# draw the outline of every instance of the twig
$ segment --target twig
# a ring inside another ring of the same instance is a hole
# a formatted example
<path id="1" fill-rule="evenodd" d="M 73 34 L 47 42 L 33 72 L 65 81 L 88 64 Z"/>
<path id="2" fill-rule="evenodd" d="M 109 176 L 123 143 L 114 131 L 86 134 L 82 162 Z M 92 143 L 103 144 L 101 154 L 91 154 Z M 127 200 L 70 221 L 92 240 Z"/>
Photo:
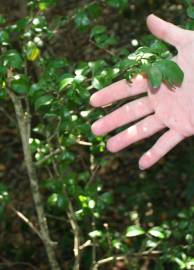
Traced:
<path id="1" fill-rule="evenodd" d="M 42 241 L 43 241 L 42 237 L 40 233 L 30 220 L 22 213 L 14 208 L 12 205 L 7 206 L 16 214 L 19 218 L 31 228 L 33 232 L 37 234 Z"/>
<path id="2" fill-rule="evenodd" d="M 113 254 L 113 250 L 112 239 L 109 228 L 109 224 L 107 222 L 106 224 L 105 222 L 104 227 L 106 230 L 106 235 L 109 248 L 109 254 L 107 255 L 109 255 Z"/>
<path id="3" fill-rule="evenodd" d="M 101 165 L 97 165 L 96 168 L 91 170 L 91 174 L 90 178 L 87 183 L 85 189 L 87 189 L 90 185 L 94 179 L 98 170 L 99 170 L 100 166 Z"/>
<path id="4" fill-rule="evenodd" d="M 61 118 L 60 116 L 58 119 L 58 122 L 54 132 L 53 133 L 49 138 L 47 138 L 48 143 L 50 144 L 51 140 L 56 136 L 58 136 L 59 127 L 60 127 L 62 119 Z"/>
<path id="5" fill-rule="evenodd" d="M 96 245 L 96 240 L 97 239 L 93 238 L 92 245 L 92 261 L 91 270 L 93 269 L 94 266 L 95 268 L 97 258 L 96 253 L 97 253 L 96 250 L 97 252 L 96 248 L 97 250 Z M 92 222 L 92 229 L 95 230 L 96 230 L 96 225 L 94 216 L 91 218 L 93 219 Z"/>
<path id="6" fill-rule="evenodd" d="M 80 270 L 81 257 L 81 253 L 82 249 L 80 248 L 81 244 L 81 235 L 79 226 L 77 222 L 74 209 L 70 198 L 66 189 L 65 185 L 63 185 L 63 192 L 67 200 L 68 204 L 67 214 L 69 222 L 71 226 L 73 232 L 74 238 L 74 250 L 73 248 L 75 261 L 74 263 L 73 270 Z M 53 168 L 57 177 L 62 178 L 61 172 L 58 168 L 57 163 L 56 165 L 55 160 L 52 161 Z M 58 148 L 60 148 L 59 136 L 57 136 L 58 142 Z M 48 138 L 47 139 L 48 141 Z"/>
<path id="7" fill-rule="evenodd" d="M 130 259 L 128 258 L 135 257 L 144 257 L 157 256 L 163 253 L 160 251 L 154 251 L 150 252 L 148 251 L 144 251 L 146 252 L 138 253 L 134 253 L 126 255 L 121 255 L 113 256 L 103 259 L 102 259 L 98 261 L 97 262 L 94 266 L 93 270 L 97 270 L 99 266 L 109 263 L 113 261 L 125 261 Z"/>
<path id="8" fill-rule="evenodd" d="M 46 214 L 47 217 L 50 218 L 64 222 L 66 222 L 68 221 L 64 218 L 56 216 L 50 214 Z"/>
<path id="9" fill-rule="evenodd" d="M 68 199 L 68 213 L 67 213 L 69 220 L 70 223 L 74 234 L 74 253 L 75 261 L 74 265 L 73 270 L 80 270 L 81 251 L 80 246 L 81 246 L 80 242 L 80 230 L 78 225 L 76 219 L 73 207 L 69 197 L 68 196 L 68 195 L 65 190 L 65 194 Z"/>
<path id="10" fill-rule="evenodd" d="M 76 141 L 76 142 L 81 145 L 88 146 L 92 146 L 92 143 L 79 140 Z"/>
<path id="11" fill-rule="evenodd" d="M 46 156 L 42 159 L 40 161 L 36 162 L 36 165 L 39 166 L 46 161 L 52 157 L 58 154 L 64 150 L 62 147 L 60 148 L 59 148 L 55 150 Z"/>
<path id="12" fill-rule="evenodd" d="M 75 261 L 74 263 L 73 270 L 80 270 L 81 254 L 82 249 L 79 247 L 81 247 L 80 230 L 79 226 L 77 222 L 73 207 L 72 203 L 65 186 L 63 186 L 63 192 L 67 200 L 68 204 L 67 214 L 69 222 L 71 226 L 74 236 L 74 250 L 73 248 Z M 56 165 L 53 161 L 53 165 L 52 163 L 55 172 L 57 176 L 61 177 L 60 175 L 60 171 L 58 170 L 57 163 Z"/>
<path id="13" fill-rule="evenodd" d="M 92 241 L 91 240 L 87 240 L 86 242 L 82 244 L 79 248 L 81 250 L 85 249 L 87 247 L 92 245 Z"/>

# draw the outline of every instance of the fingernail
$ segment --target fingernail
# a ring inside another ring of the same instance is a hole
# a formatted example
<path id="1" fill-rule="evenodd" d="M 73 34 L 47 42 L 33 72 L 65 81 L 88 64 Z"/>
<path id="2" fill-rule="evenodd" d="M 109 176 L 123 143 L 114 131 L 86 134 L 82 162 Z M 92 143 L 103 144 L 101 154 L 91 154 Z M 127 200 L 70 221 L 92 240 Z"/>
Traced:
<path id="1" fill-rule="evenodd" d="M 93 123 L 91 127 L 92 131 L 95 135 L 100 135 L 101 133 L 101 129 L 100 131 L 101 125 L 101 123 L 100 122 L 97 122 Z"/>
<path id="2" fill-rule="evenodd" d="M 95 106 L 95 94 L 93 94 L 90 98 L 90 104 L 91 106 Z"/>
<path id="3" fill-rule="evenodd" d="M 91 129 L 94 134 L 96 127 L 96 123 L 94 123 L 91 125 Z"/>
<path id="4" fill-rule="evenodd" d="M 139 169 L 143 171 L 144 169 L 145 171 L 145 167 L 141 165 L 139 165 Z"/>

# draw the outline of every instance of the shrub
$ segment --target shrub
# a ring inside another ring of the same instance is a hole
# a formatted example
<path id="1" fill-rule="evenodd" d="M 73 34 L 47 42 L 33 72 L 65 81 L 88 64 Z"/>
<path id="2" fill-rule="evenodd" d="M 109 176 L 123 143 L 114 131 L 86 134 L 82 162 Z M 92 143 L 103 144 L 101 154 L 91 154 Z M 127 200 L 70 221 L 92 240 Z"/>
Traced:
<path id="1" fill-rule="evenodd" d="M 27 1 L 27 6 L 22 2 L 22 17 L 12 23 L 3 16 L 0 17 L 1 29 L 0 33 L 1 55 L 0 61 L 1 103 L 2 108 L 11 100 L 15 109 L 15 113 L 22 142 L 25 163 L 37 214 L 38 226 L 17 211 L 4 185 L 0 186 L 1 214 L 6 207 L 13 211 L 34 231 L 44 244 L 51 269 L 63 269 L 63 253 L 67 254 L 67 269 L 100 269 L 106 265 L 114 265 L 119 260 L 129 269 L 140 269 L 141 265 L 149 263 L 151 269 L 193 269 L 194 265 L 193 252 L 194 210 L 190 202 L 193 194 L 189 188 L 184 197 L 189 199 L 186 204 L 178 205 L 176 195 L 172 194 L 177 184 L 176 178 L 170 183 L 160 183 L 167 199 L 171 198 L 172 207 L 166 210 L 164 200 L 152 173 L 137 173 L 134 183 L 118 183 L 115 190 L 104 182 L 103 170 L 108 176 L 108 166 L 115 167 L 116 157 L 111 160 L 105 149 L 106 137 L 95 137 L 90 130 L 91 123 L 111 109 L 92 109 L 89 104 L 89 98 L 92 92 L 98 90 L 123 77 L 129 80 L 136 74 L 143 72 L 147 75 L 153 87 L 158 88 L 164 79 L 172 86 L 182 83 L 183 73 L 179 67 L 170 60 L 174 53 L 174 49 L 150 36 L 144 36 L 132 43 L 140 46 L 133 52 L 120 44 L 119 39 L 103 21 L 107 13 L 115 12 L 121 21 L 136 5 L 126 0 L 113 0 L 97 1 L 76 5 L 67 16 L 52 15 L 58 2 L 54 0 L 40 1 Z M 77 35 L 76 55 L 80 53 L 79 42 L 84 37 L 98 53 L 96 57 L 84 61 L 71 59 L 68 54 L 60 56 L 53 45 L 70 30 Z M 192 1 L 187 1 L 187 13 L 191 20 L 187 24 L 187 28 L 192 29 L 194 16 Z M 171 171 L 172 163 L 167 163 L 163 172 L 163 177 Z M 46 217 L 63 221 L 62 227 L 56 222 L 48 224 Z M 141 6 L 154 5 L 151 1 L 141 1 Z M 114 224 L 118 218 L 119 223 L 124 220 L 123 224 Z M 57 244 L 50 239 L 56 239 Z"/>

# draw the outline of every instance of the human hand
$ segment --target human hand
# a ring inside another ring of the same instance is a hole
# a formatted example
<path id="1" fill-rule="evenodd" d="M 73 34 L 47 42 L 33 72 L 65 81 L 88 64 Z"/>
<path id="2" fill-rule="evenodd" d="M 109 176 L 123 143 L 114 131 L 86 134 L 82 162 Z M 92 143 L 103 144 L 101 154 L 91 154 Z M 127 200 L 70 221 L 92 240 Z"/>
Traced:
<path id="1" fill-rule="evenodd" d="M 173 59 L 181 68 L 184 72 L 184 80 L 182 85 L 172 90 L 167 85 L 163 83 L 159 89 L 152 89 L 147 79 L 141 75 L 136 76 L 130 84 L 125 80 L 121 80 L 93 94 L 90 99 L 90 104 L 94 107 L 99 107 L 107 105 L 128 97 L 146 93 L 146 95 L 128 103 L 119 108 L 95 122 L 92 126 L 92 131 L 96 136 L 104 135 L 117 128 L 143 118 L 125 130 L 107 140 L 107 149 L 111 152 L 117 152 L 138 141 L 147 138 L 156 133 L 166 128 L 169 128 L 148 151 L 140 158 L 139 163 L 140 169 L 146 169 L 152 166 L 171 150 L 175 146 L 186 138 L 190 136 L 194 135 L 194 32 L 180 28 L 172 24 L 162 20 L 154 15 L 149 15 L 147 19 L 147 25 L 151 33 L 160 39 L 176 47 L 178 54 Z"/>

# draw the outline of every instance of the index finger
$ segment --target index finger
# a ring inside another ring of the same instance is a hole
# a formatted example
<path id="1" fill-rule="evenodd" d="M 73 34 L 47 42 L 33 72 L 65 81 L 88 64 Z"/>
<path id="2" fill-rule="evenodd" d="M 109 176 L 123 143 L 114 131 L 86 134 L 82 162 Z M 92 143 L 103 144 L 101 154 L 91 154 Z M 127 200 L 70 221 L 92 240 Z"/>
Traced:
<path id="1" fill-rule="evenodd" d="M 107 105 L 114 102 L 128 97 L 137 95 L 146 92 L 148 88 L 148 82 L 146 78 L 141 75 L 137 75 L 136 77 L 131 80 L 133 81 L 129 83 L 128 81 L 124 79 L 112 84 L 109 86 L 93 94 L 90 99 L 90 104 L 94 107 L 99 107 Z"/>

